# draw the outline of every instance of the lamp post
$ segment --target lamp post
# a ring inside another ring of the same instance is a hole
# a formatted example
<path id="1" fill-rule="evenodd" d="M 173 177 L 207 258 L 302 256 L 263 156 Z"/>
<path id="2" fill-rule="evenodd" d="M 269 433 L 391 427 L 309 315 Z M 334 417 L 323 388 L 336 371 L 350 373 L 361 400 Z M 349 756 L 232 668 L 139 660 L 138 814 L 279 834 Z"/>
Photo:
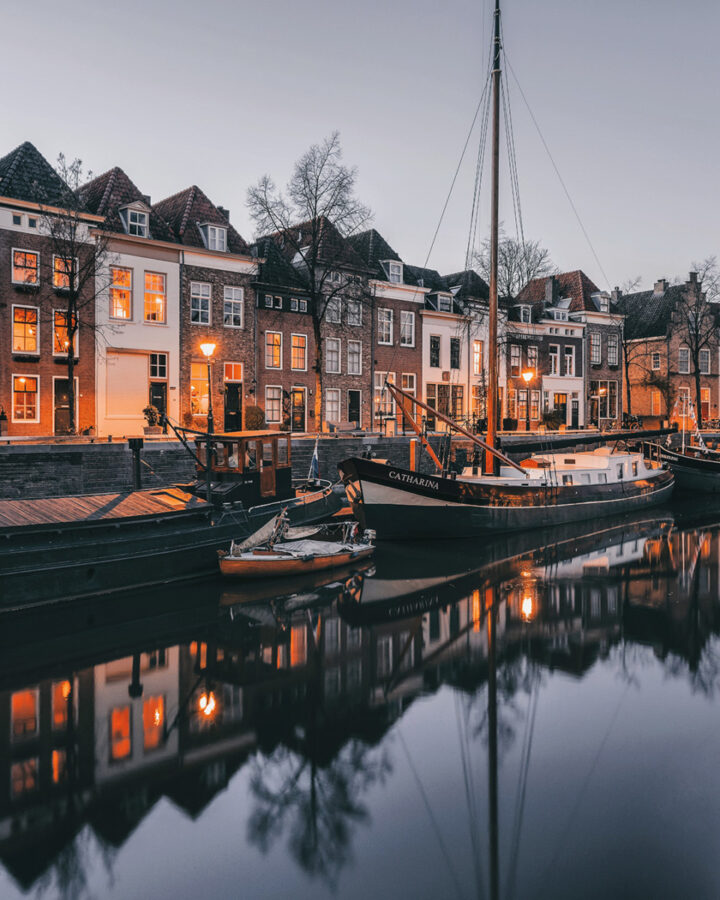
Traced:
<path id="1" fill-rule="evenodd" d="M 211 374 L 211 360 L 217 344 L 210 342 L 200 344 L 200 349 L 207 360 L 208 392 L 207 429 L 208 435 L 206 441 L 206 498 L 207 502 L 211 502 L 211 486 L 212 436 L 214 432 L 214 421 L 212 405 Z"/>
<path id="2" fill-rule="evenodd" d="M 528 369 L 523 371 L 521 376 L 525 383 L 526 387 L 526 431 L 530 432 L 530 394 L 529 385 L 534 376 L 534 372 Z"/>

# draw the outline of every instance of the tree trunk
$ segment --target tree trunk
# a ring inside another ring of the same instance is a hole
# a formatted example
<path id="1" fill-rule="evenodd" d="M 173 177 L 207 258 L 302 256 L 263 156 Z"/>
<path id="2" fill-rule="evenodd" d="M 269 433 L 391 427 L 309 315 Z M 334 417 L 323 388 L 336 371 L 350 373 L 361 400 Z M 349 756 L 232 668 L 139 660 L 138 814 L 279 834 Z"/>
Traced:
<path id="1" fill-rule="evenodd" d="M 70 345 L 68 351 L 67 365 L 68 385 L 69 418 L 68 429 L 68 433 L 75 434 L 77 429 L 77 424 L 75 420 L 75 395 L 74 374 L 75 362 L 74 364 L 73 340 L 70 340 Z"/>
<path id="2" fill-rule="evenodd" d="M 701 383 L 699 367 L 696 363 L 695 368 L 696 405 L 696 416 L 698 429 L 702 429 L 702 418 L 701 395 Z"/>
<path id="3" fill-rule="evenodd" d="M 624 360 L 625 378 L 626 402 L 626 412 L 628 417 L 632 414 L 631 405 L 631 390 L 629 374 L 629 363 L 627 353 L 623 352 L 623 356 Z"/>
<path id="4" fill-rule="evenodd" d="M 322 402 L 323 398 L 322 383 L 323 350 L 319 319 L 313 314 L 313 327 L 316 347 L 315 360 L 315 398 L 314 402 L 315 418 L 315 425 L 317 433 L 322 431 Z"/>

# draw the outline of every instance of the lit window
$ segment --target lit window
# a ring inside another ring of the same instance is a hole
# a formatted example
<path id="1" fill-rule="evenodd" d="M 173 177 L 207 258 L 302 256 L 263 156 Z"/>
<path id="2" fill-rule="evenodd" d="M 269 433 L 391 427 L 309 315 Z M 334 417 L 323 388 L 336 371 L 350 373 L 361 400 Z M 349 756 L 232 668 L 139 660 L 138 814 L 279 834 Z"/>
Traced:
<path id="1" fill-rule="evenodd" d="M 688 347 L 681 347 L 678 352 L 678 371 L 683 374 L 688 374 L 690 370 L 690 352 Z"/>
<path id="2" fill-rule="evenodd" d="M 14 422 L 39 422 L 38 392 L 38 378 L 34 376 L 13 376 L 13 402 L 12 417 Z"/>
<path id="3" fill-rule="evenodd" d="M 327 422 L 334 423 L 339 422 L 341 417 L 340 408 L 340 389 L 327 389 L 325 393 L 325 417 Z"/>
<path id="4" fill-rule="evenodd" d="M 401 376 L 401 388 L 411 395 L 415 396 L 416 386 L 416 375 L 413 373 L 403 373 Z"/>
<path id="5" fill-rule="evenodd" d="M 69 719 L 69 710 L 73 701 L 72 698 L 72 686 L 70 681 L 64 679 L 64 681 L 52 683 L 52 726 L 54 730 L 64 729 L 67 727 Z"/>
<path id="6" fill-rule="evenodd" d="M 347 374 L 352 375 L 362 375 L 362 342 L 350 340 L 348 344 Z"/>
<path id="7" fill-rule="evenodd" d="M 590 361 L 592 365 L 600 365 L 602 356 L 601 334 L 598 332 L 590 332 Z"/>
<path id="8" fill-rule="evenodd" d="M 330 338 L 326 340 L 326 373 L 339 374 L 341 371 L 340 363 L 341 347 L 341 343 L 340 339 Z"/>
<path id="9" fill-rule="evenodd" d="M 430 367 L 440 368 L 440 336 L 431 335 L 429 339 L 429 355 L 430 359 L 429 363 Z"/>
<path id="10" fill-rule="evenodd" d="M 390 261 L 388 264 L 389 276 L 389 280 L 391 283 L 400 284 L 403 280 L 403 265 L 402 263 Z"/>
<path id="11" fill-rule="evenodd" d="M 70 340 L 68 332 L 68 314 L 65 312 L 55 310 L 54 313 L 53 322 L 54 326 L 53 331 L 53 355 L 67 354 L 70 346 Z M 75 327 L 72 340 L 73 342 L 73 354 L 77 357 L 77 323 L 75 320 Z"/>
<path id="12" fill-rule="evenodd" d="M 225 327 L 239 328 L 243 328 L 244 289 L 242 287 L 224 286 L 223 323 Z"/>
<path id="13" fill-rule="evenodd" d="M 71 280 L 74 276 L 74 285 L 77 289 L 78 277 L 78 265 L 77 258 L 71 257 L 53 256 L 53 287 L 58 290 L 66 291 L 70 289 Z"/>
<path id="14" fill-rule="evenodd" d="M 32 688 L 13 693 L 11 699 L 11 734 L 13 739 L 17 739 L 32 736 L 38 733 L 38 692 L 36 688 Z"/>
<path id="15" fill-rule="evenodd" d="M 292 334 L 291 339 L 291 369 L 305 371 L 307 368 L 307 336 L 299 334 Z"/>
<path id="16" fill-rule="evenodd" d="M 532 369 L 537 374 L 538 362 L 538 347 L 535 345 L 529 345 L 527 348 L 527 358 L 528 368 Z"/>
<path id="17" fill-rule="evenodd" d="M 407 347 L 415 347 L 415 314 L 413 311 L 403 310 L 400 314 L 400 345 Z"/>
<path id="18" fill-rule="evenodd" d="M 531 408 L 530 413 L 531 419 L 535 420 L 539 419 L 540 391 L 531 391 Z"/>
<path id="19" fill-rule="evenodd" d="M 125 268 L 119 268 L 111 267 L 111 274 L 110 301 L 110 315 L 113 318 L 124 319 L 130 319 L 132 314 L 132 270 Z"/>
<path id="20" fill-rule="evenodd" d="M 143 211 L 135 210 L 128 210 L 127 216 L 128 226 L 128 234 L 136 236 L 148 237 L 148 213 Z"/>
<path id="21" fill-rule="evenodd" d="M 13 310 L 13 331 L 12 348 L 14 353 L 28 353 L 35 354 L 39 353 L 38 334 L 38 307 L 23 307 L 15 306 Z"/>
<path id="22" fill-rule="evenodd" d="M 150 377 L 156 379 L 167 379 L 167 354 L 163 353 L 150 353 Z"/>
<path id="23" fill-rule="evenodd" d="M 145 322 L 165 323 L 166 319 L 166 288 L 165 275 L 160 273 L 145 272 L 145 279 L 144 306 L 144 318 Z"/>
<path id="24" fill-rule="evenodd" d="M 117 707 L 112 710 L 110 714 L 110 756 L 111 760 L 119 760 L 124 759 L 130 756 L 132 747 L 131 742 L 131 710 L 129 705 L 121 707 Z"/>
<path id="25" fill-rule="evenodd" d="M 357 300 L 346 300 L 347 324 L 353 326 L 362 326 L 362 306 L 361 301 Z"/>
<path id="26" fill-rule="evenodd" d="M 200 362 L 193 362 L 191 365 L 191 414 L 194 416 L 203 416 L 207 415 L 208 409 L 208 375 L 207 364 Z"/>
<path id="27" fill-rule="evenodd" d="M 191 282 L 191 323 L 210 325 L 211 286 L 209 283 Z"/>
<path id="28" fill-rule="evenodd" d="M 278 386 L 267 386 L 265 392 L 266 397 L 265 412 L 266 422 L 269 424 L 276 424 L 281 422 L 282 404 L 282 388 Z"/>
<path id="29" fill-rule="evenodd" d="M 338 297 L 334 297 L 327 301 L 326 310 L 326 320 L 328 323 L 337 324 L 341 323 L 342 319 L 342 300 Z"/>
<path id="30" fill-rule="evenodd" d="M 62 784 L 67 778 L 67 754 L 65 749 L 54 749 L 51 756 L 52 772 L 52 780 L 54 784 Z"/>
<path id="31" fill-rule="evenodd" d="M 393 310 L 389 309 L 378 309 L 378 343 L 384 345 L 393 345 Z"/>
<path id="32" fill-rule="evenodd" d="M 475 340 L 473 343 L 473 374 L 478 375 L 482 374 L 483 358 L 483 341 L 479 340 Z"/>
<path id="33" fill-rule="evenodd" d="M 207 243 L 208 249 L 226 252 L 227 246 L 227 228 L 209 225 L 207 227 Z"/>
<path id="34" fill-rule="evenodd" d="M 282 333 L 267 331 L 265 339 L 265 368 L 271 368 L 278 369 L 282 368 Z"/>
<path id="35" fill-rule="evenodd" d="M 510 360 L 510 374 L 514 377 L 519 377 L 521 370 L 521 347 L 518 345 L 511 345 Z"/>
<path id="36" fill-rule="evenodd" d="M 243 379 L 243 374 L 242 363 L 234 362 L 226 362 L 224 365 L 224 382 L 242 383 Z"/>
<path id="37" fill-rule="evenodd" d="M 16 284 L 29 285 L 39 285 L 39 253 L 22 250 L 13 250 L 12 282 Z"/>
<path id="38" fill-rule="evenodd" d="M 460 369 L 460 339 L 453 336 L 450 340 L 450 369 Z"/>
<path id="39" fill-rule="evenodd" d="M 13 799 L 35 791 L 39 787 L 38 772 L 38 768 L 39 762 L 37 757 L 21 761 L 12 764 L 11 769 L 11 792 Z"/>
<path id="40" fill-rule="evenodd" d="M 374 410 L 376 415 L 394 417 L 396 413 L 396 404 L 394 396 L 386 386 L 386 382 L 395 384 L 395 373 L 376 372 L 374 376 Z"/>
<path id="41" fill-rule="evenodd" d="M 143 718 L 144 750 L 146 751 L 155 749 L 160 746 L 164 731 L 164 696 L 149 696 L 143 704 Z"/>

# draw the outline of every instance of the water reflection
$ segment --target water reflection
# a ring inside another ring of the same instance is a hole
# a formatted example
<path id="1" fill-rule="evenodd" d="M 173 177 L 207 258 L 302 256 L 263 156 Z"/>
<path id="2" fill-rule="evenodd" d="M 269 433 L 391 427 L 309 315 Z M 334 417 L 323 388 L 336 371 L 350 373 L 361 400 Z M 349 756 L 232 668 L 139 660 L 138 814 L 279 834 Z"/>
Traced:
<path id="1" fill-rule="evenodd" d="M 374 568 L 270 598 L 239 597 L 224 584 L 208 584 L 70 613 L 64 625 L 56 610 L 6 623 L 0 677 L 0 860 L 20 891 L 76 897 L 98 892 L 97 879 L 105 872 L 104 891 L 130 838 L 164 799 L 197 824 L 196 837 L 212 860 L 213 839 L 202 831 L 204 814 L 241 774 L 248 793 L 238 815 L 245 828 L 235 836 L 269 861 L 281 851 L 317 887 L 338 890 L 347 872 L 357 887 L 364 881 L 355 851 L 380 824 L 372 811 L 405 769 L 410 771 L 460 894 L 522 895 L 522 838 L 539 697 L 555 672 L 580 681 L 602 662 L 630 686 L 638 687 L 649 664 L 710 697 L 720 683 L 719 632 L 720 531 L 716 525 L 680 527 L 668 513 L 567 531 L 518 536 L 482 546 L 382 547 Z M 427 730 L 420 743 L 409 743 L 397 726 L 418 699 L 439 698 L 443 687 L 453 692 L 460 754 L 453 775 L 462 786 L 471 852 L 462 872 L 443 837 L 420 771 L 424 740 L 430 745 L 439 738 Z M 509 757 L 518 761 L 517 789 L 505 797 L 498 774 Z M 413 836 L 417 824 L 407 819 L 402 825 Z"/>

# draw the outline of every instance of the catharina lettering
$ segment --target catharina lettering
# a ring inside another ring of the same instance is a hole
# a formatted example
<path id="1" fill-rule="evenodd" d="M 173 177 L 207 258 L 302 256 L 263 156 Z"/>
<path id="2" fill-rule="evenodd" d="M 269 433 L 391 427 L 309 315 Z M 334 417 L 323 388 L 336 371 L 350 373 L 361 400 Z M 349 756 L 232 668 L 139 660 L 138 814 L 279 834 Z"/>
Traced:
<path id="1" fill-rule="evenodd" d="M 408 473 L 392 470 L 388 473 L 388 477 L 394 480 L 402 482 L 406 484 L 438 490 L 439 486 L 438 482 L 432 479 L 418 476 Z"/>

